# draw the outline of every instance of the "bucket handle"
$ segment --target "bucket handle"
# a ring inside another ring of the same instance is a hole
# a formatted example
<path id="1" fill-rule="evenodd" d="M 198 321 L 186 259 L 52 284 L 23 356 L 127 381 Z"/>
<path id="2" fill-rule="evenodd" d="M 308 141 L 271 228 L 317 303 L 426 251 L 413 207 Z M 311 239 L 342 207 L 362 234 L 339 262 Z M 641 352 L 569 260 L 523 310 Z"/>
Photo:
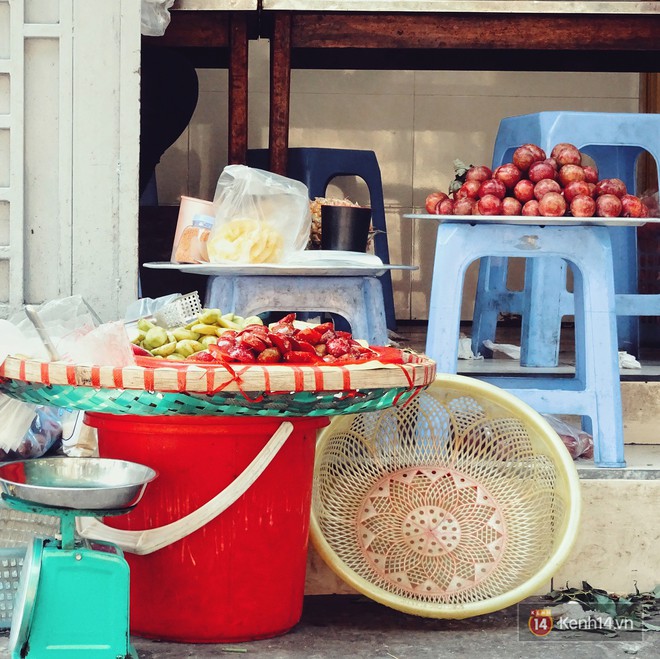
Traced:
<path id="1" fill-rule="evenodd" d="M 93 517 L 80 517 L 76 519 L 77 531 L 81 537 L 113 543 L 125 551 L 139 555 L 150 554 L 175 542 L 198 530 L 228 508 L 241 497 L 265 470 L 278 453 L 294 429 L 292 422 L 283 421 L 260 452 L 237 478 L 214 497 L 196 510 L 173 522 L 153 529 L 139 530 L 125 530 L 109 527 Z"/>

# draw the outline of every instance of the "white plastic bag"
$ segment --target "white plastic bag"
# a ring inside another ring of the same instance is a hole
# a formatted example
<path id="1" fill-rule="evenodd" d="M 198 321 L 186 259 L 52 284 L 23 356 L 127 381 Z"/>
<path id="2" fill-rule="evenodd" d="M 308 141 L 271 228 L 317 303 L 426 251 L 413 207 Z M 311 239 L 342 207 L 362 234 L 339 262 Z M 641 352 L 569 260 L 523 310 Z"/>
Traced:
<path id="1" fill-rule="evenodd" d="M 48 337 L 59 360 L 78 364 L 124 366 L 133 365 L 135 361 L 129 338 L 123 323 L 119 321 L 102 323 L 99 317 L 80 295 L 76 295 L 50 301 L 35 309 L 39 320 L 43 328 L 42 332 Z M 25 310 L 11 320 L 19 331 L 12 336 L 20 338 L 20 342 L 10 347 L 7 354 L 18 355 L 29 355 L 37 359 L 49 360 L 50 358 L 42 344 L 38 350 L 34 347 L 41 343 L 38 331 L 25 314 Z"/>
<path id="2" fill-rule="evenodd" d="M 135 364 L 135 359 L 126 328 L 122 321 L 113 321 L 101 325 L 93 329 L 78 340 L 75 350 L 69 353 L 70 360 L 75 363 L 89 365 L 111 365 L 118 368 Z"/>
<path id="3" fill-rule="evenodd" d="M 304 250 L 309 240 L 311 228 L 311 218 L 307 187 L 301 182 L 266 171 L 241 165 L 230 165 L 225 168 L 219 178 L 215 194 L 216 220 L 207 243 L 210 262 L 243 264 L 260 263 L 281 263 L 291 258 L 292 254 Z"/>
<path id="4" fill-rule="evenodd" d="M 485 340 L 483 343 L 484 347 L 494 352 L 500 352 L 513 359 L 519 360 L 521 355 L 521 347 L 511 344 L 496 344 L 489 340 Z"/>
<path id="5" fill-rule="evenodd" d="M 147 36 L 152 36 L 156 37 L 163 36 L 171 20 L 169 9 L 174 4 L 174 0 L 141 0 L 141 34 Z"/>
<path id="6" fill-rule="evenodd" d="M 17 449 L 23 437 L 28 431 L 35 416 L 35 412 L 37 407 L 35 404 L 27 403 L 21 401 L 10 397 L 4 394 L 0 394 L 0 416 L 2 419 L 2 423 L 0 427 L 0 460 L 6 460 L 9 453 Z"/>
<path id="7" fill-rule="evenodd" d="M 4 362 L 5 358 L 10 355 L 31 358 L 39 358 L 48 359 L 45 347 L 31 325 L 27 337 L 22 329 L 14 323 L 8 320 L 0 319 L 0 363 Z"/>
<path id="8" fill-rule="evenodd" d="M 39 306 L 35 310 L 46 334 L 59 358 L 65 361 L 76 361 L 72 356 L 76 350 L 79 340 L 100 323 L 100 319 L 79 294 L 49 301 Z M 25 309 L 11 319 L 14 324 L 20 331 L 23 341 L 14 347 L 10 354 L 24 354 L 48 361 L 49 357 L 39 337 L 39 332 L 28 318 Z M 42 344 L 39 350 L 34 349 L 35 344 Z"/>

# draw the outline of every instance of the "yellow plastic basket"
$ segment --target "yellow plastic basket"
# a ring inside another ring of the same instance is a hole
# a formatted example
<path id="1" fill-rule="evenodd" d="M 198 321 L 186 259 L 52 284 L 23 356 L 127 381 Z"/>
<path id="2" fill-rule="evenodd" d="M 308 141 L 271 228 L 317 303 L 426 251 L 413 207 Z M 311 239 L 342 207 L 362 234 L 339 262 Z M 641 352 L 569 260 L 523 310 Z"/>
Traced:
<path id="1" fill-rule="evenodd" d="M 579 482 L 575 466 L 559 437 L 541 416 L 524 403 L 497 387 L 464 376 L 442 375 L 425 391 L 402 408 L 337 417 L 321 434 L 317 446 L 311 528 L 311 541 L 331 569 L 350 586 L 376 601 L 406 613 L 435 618 L 463 618 L 503 609 L 529 596 L 547 584 L 570 551 L 576 536 L 581 508 Z"/>

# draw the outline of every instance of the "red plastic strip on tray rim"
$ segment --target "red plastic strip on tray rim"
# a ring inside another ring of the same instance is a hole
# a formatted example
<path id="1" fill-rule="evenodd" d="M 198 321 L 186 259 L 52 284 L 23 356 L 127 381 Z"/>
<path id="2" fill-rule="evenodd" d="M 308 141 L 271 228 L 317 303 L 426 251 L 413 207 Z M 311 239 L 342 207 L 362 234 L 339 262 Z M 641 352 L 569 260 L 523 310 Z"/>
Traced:
<path id="1" fill-rule="evenodd" d="M 123 368 L 113 368 L 113 380 L 117 388 L 123 388 Z"/>
<path id="2" fill-rule="evenodd" d="M 264 394 L 258 394 L 256 397 L 252 398 L 245 392 L 241 385 L 242 380 L 241 377 L 242 373 L 246 371 L 248 367 L 244 367 L 237 373 L 235 373 L 235 380 L 241 394 L 248 402 L 256 403 L 264 400 Z M 262 367 L 262 373 L 264 370 Z"/>
<path id="3" fill-rule="evenodd" d="M 40 367 L 41 375 L 42 382 L 47 385 L 51 384 L 50 383 L 50 369 L 48 363 L 42 363 Z"/>
<path id="4" fill-rule="evenodd" d="M 90 379 L 92 387 L 96 388 L 100 387 L 100 374 L 101 370 L 100 366 L 95 365 L 91 367 Z M 115 386 L 117 386 L 115 373 L 113 369 L 113 377 L 115 380 Z"/>
<path id="5" fill-rule="evenodd" d="M 236 383 L 240 393 L 248 401 L 254 403 L 264 400 L 264 394 L 291 393 L 290 391 L 282 392 L 272 391 L 270 387 L 270 375 L 267 367 L 262 364 L 245 364 L 220 361 L 213 362 L 169 362 L 166 367 L 173 367 L 181 371 L 177 376 L 177 386 L 180 391 L 186 391 L 186 371 L 191 366 L 201 366 L 207 370 L 207 394 L 214 395 L 226 388 L 232 383 Z M 313 373 L 316 390 L 324 390 L 324 373 L 320 366 L 331 366 L 341 369 L 344 397 L 354 397 L 359 393 L 351 387 L 351 373 L 347 366 L 367 363 L 371 361 L 400 366 L 409 385 L 408 389 L 413 389 L 413 379 L 404 367 L 404 354 L 401 350 L 391 347 L 373 347 L 372 349 L 376 356 L 370 359 L 345 361 L 339 364 L 333 363 L 306 364 L 278 363 L 277 366 L 291 367 L 294 375 L 293 391 L 297 393 L 305 390 L 305 373 L 309 371 Z M 242 385 L 241 375 L 247 371 L 258 367 L 264 378 L 264 393 L 253 397 L 247 394 Z M 136 356 L 136 364 L 143 367 L 145 372 L 145 388 L 147 384 L 147 372 L 151 375 L 149 381 L 153 387 L 153 378 L 156 368 L 163 367 L 163 360 L 157 358 Z M 216 387 L 214 373 L 217 367 L 223 367 L 232 377 Z"/>
<path id="6" fill-rule="evenodd" d="M 164 364 L 162 359 L 138 357 L 136 363 L 142 373 L 144 389 L 148 391 L 155 390 L 156 371 L 161 368 L 177 369 L 177 391 L 182 392 L 188 391 L 187 384 L 188 371 L 191 366 L 205 367 L 207 384 L 206 393 L 212 395 L 221 391 L 234 382 L 245 399 L 252 402 L 260 402 L 266 394 L 292 393 L 290 389 L 286 391 L 276 391 L 271 389 L 271 374 L 269 370 L 270 365 L 218 362 L 214 363 L 192 362 L 169 362 Z M 299 364 L 281 363 L 271 365 L 292 369 L 294 376 L 294 392 L 305 391 L 305 376 L 312 375 L 316 392 L 324 390 L 326 368 L 341 369 L 343 384 L 343 397 L 355 397 L 363 394 L 351 387 L 351 365 L 367 363 L 371 361 L 398 366 L 403 373 L 408 383 L 407 391 L 415 389 L 413 377 L 406 365 L 423 363 L 424 378 L 429 381 L 435 366 L 425 360 L 422 356 L 388 346 L 373 348 L 378 356 L 372 359 L 352 362 L 308 364 Z M 263 373 L 264 385 L 264 392 L 253 398 L 247 394 L 242 385 L 243 379 L 241 375 L 257 368 Z M 58 367 L 63 368 L 67 383 L 72 386 L 77 386 L 76 365 L 59 363 Z M 39 363 L 40 381 L 47 385 L 52 383 L 51 367 L 55 365 L 47 361 Z M 117 367 L 112 369 L 113 382 L 116 388 L 124 389 L 124 369 Z M 93 387 L 100 386 L 103 366 L 91 366 L 90 382 Z M 215 377 L 218 367 L 225 369 L 231 378 L 218 386 Z M 19 360 L 18 369 L 18 378 L 26 382 L 26 365 L 29 360 Z M 6 377 L 6 360 L 0 363 L 0 378 L 12 380 Z M 405 392 L 397 394 L 396 401 Z"/>

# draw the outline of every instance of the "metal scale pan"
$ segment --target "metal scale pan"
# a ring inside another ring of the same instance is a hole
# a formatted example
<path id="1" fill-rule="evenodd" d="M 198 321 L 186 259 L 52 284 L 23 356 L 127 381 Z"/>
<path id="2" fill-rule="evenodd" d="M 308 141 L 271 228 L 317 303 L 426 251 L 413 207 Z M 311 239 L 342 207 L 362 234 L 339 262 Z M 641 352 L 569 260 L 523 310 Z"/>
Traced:
<path id="1" fill-rule="evenodd" d="M 43 458 L 7 463 L 0 467 L 0 493 L 5 503 L 15 509 L 60 517 L 61 539 L 35 537 L 26 554 L 14 607 L 9 643 L 10 659 L 70 659 L 72 655 L 93 659 L 138 658 L 129 641 L 129 570 L 121 549 L 108 543 L 79 541 L 75 534 L 75 518 L 79 516 L 106 516 L 126 513 L 138 503 L 147 485 L 158 474 L 149 467 L 131 462 L 102 458 Z"/>
<path id="2" fill-rule="evenodd" d="M 11 462 L 0 466 L 0 489 L 8 496 L 48 508 L 62 508 L 79 510 L 100 511 L 129 509 L 138 503 L 147 484 L 156 477 L 156 472 L 151 468 L 132 462 L 103 458 L 81 458 L 55 457 Z"/>

